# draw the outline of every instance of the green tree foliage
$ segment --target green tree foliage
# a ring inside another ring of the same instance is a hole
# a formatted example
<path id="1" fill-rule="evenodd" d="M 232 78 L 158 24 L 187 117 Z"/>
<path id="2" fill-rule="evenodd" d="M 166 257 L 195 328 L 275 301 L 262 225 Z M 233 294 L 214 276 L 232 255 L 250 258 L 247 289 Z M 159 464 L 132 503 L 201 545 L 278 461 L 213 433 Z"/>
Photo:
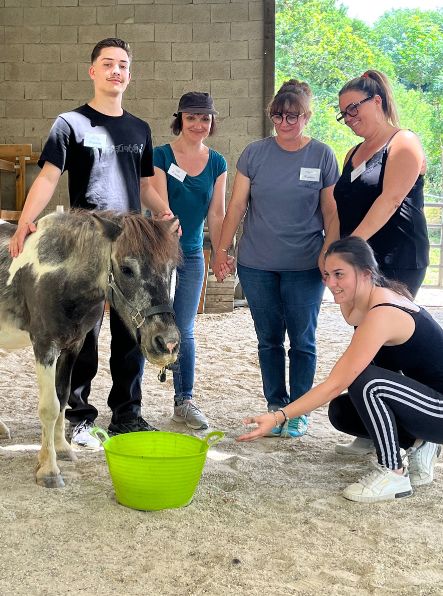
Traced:
<path id="1" fill-rule="evenodd" d="M 441 105 L 443 50 L 443 11 L 395 10 L 388 13 L 378 20 L 373 28 L 347 16 L 347 9 L 333 0 L 276 0 L 276 87 L 289 78 L 305 79 L 311 86 L 314 93 L 314 115 L 309 125 L 310 134 L 332 146 L 341 162 L 351 146 L 360 141 L 347 127 L 337 123 L 335 117 L 338 107 L 338 92 L 345 82 L 372 67 L 385 72 L 392 82 L 402 125 L 417 132 L 424 145 L 430 167 L 427 182 L 429 192 L 441 193 L 441 146 L 442 130 Z"/>

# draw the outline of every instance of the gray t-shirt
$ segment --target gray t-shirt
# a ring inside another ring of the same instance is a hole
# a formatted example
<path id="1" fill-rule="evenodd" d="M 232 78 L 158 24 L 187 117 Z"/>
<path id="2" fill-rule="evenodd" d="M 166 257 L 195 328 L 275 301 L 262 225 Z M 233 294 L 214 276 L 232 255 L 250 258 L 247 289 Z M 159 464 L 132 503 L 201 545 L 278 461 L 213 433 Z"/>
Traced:
<path id="1" fill-rule="evenodd" d="M 286 151 L 279 146 L 274 137 L 269 137 L 249 144 L 238 159 L 237 170 L 249 178 L 251 183 L 249 204 L 245 219 L 243 233 L 239 244 L 238 261 L 242 266 L 271 271 L 301 271 L 315 268 L 324 238 L 323 231 L 324 227 L 320 204 L 320 193 L 321 189 L 334 185 L 339 177 L 338 164 L 333 152 L 328 146 L 314 139 L 299 151 Z"/>

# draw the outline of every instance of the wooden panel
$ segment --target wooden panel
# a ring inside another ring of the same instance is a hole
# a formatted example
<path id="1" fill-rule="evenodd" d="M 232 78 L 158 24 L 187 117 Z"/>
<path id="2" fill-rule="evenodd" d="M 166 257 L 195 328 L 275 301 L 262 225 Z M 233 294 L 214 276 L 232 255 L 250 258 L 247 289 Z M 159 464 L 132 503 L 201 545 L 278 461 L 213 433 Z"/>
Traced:
<path id="1" fill-rule="evenodd" d="M 1 210 L 0 211 L 0 219 L 1 219 L 12 222 L 17 222 L 20 217 L 21 213 L 21 211 Z"/>

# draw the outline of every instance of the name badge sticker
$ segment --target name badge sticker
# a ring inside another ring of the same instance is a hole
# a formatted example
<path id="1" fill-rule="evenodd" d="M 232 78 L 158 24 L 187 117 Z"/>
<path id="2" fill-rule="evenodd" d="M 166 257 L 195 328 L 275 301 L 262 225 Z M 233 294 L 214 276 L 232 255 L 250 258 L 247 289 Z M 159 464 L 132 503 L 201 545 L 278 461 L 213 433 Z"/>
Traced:
<path id="1" fill-rule="evenodd" d="M 300 170 L 300 180 L 303 181 L 307 181 L 318 182 L 320 179 L 321 168 L 309 168 L 301 167 Z"/>
<path id="2" fill-rule="evenodd" d="M 175 164 L 171 164 L 169 168 L 167 173 L 171 175 L 173 177 L 181 182 L 183 182 L 187 174 L 188 173 L 176 165 Z"/>
<path id="3" fill-rule="evenodd" d="M 107 144 L 107 139 L 106 134 L 98 133 L 91 133 L 89 132 L 85 134 L 84 141 L 84 146 L 94 148 L 105 149 Z"/>
<path id="4" fill-rule="evenodd" d="M 366 163 L 364 160 L 360 165 L 351 172 L 351 183 L 355 181 L 355 179 L 359 177 L 366 169 Z"/>

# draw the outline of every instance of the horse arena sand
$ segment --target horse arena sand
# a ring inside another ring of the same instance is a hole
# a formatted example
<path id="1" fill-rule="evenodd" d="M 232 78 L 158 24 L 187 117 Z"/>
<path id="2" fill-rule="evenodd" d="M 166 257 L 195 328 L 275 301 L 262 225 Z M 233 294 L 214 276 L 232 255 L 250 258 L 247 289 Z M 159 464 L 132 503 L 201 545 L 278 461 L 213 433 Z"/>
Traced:
<path id="1" fill-rule="evenodd" d="M 10 428 L 13 439 L 0 441 L 0 594 L 5 595 L 230 595 L 320 595 L 361 596 L 369 594 L 422 595 L 443 594 L 443 462 L 437 462 L 435 483 L 418 489 L 411 498 L 371 505 L 351 503 L 340 496 L 343 488 L 366 472 L 371 458 L 345 458 L 334 453 L 334 443 L 348 439 L 330 426 L 325 407 L 313 413 L 308 434 L 300 439 L 262 439 L 253 443 L 237 444 L 234 439 L 242 430 L 242 420 L 246 415 L 265 411 L 252 321 L 248 308 L 238 308 L 232 314 L 198 316 L 196 331 L 198 350 L 195 396 L 214 428 L 226 432 L 226 438 L 211 450 L 193 501 L 187 508 L 142 513 L 116 504 L 103 452 L 81 453 L 77 462 L 59 462 L 67 486 L 63 489 L 45 489 L 35 485 L 34 474 L 40 431 L 37 410 L 37 392 L 32 349 L 0 354 L 1 417 Z M 318 327 L 318 366 L 316 381 L 323 380 L 353 333 L 342 319 L 335 304 L 323 302 Z M 157 380 L 158 371 L 148 364 L 145 369 L 143 415 L 162 430 L 185 432 L 184 427 L 172 422 L 172 379 L 161 385 Z M 106 318 L 101 336 L 99 372 L 93 384 L 91 400 L 101 411 L 97 423 L 106 428 L 111 415 L 105 402 L 111 382 L 108 367 L 110 330 Z M 443 308 L 428 308 L 443 326 Z"/>

